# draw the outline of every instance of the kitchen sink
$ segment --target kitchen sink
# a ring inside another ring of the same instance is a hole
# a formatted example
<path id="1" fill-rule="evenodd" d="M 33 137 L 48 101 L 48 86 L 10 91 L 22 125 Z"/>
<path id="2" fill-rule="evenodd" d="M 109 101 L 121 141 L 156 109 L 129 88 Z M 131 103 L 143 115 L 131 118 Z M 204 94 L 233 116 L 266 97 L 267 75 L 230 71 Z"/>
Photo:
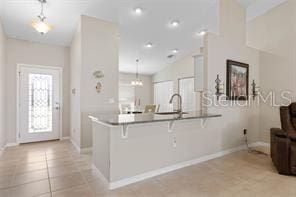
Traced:
<path id="1" fill-rule="evenodd" d="M 154 114 L 161 115 L 170 115 L 179 114 L 179 112 L 157 112 Z M 186 112 L 182 112 L 182 114 L 189 114 Z"/>

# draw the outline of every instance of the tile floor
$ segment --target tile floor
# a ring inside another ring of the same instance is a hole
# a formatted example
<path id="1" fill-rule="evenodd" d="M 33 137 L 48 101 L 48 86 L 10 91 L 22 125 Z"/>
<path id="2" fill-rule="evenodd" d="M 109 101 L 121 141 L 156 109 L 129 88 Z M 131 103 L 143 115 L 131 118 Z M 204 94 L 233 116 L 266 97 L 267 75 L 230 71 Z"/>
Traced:
<path id="1" fill-rule="evenodd" d="M 277 174 L 268 156 L 260 155 L 250 154 L 245 151 L 235 153 L 216 159 L 159 176 L 137 183 L 112 191 L 108 191 L 101 182 L 96 172 L 91 166 L 91 154 L 78 154 L 72 144 L 68 141 L 56 141 L 23 145 L 6 149 L 0 158 L 0 197 L 30 197 L 34 196 L 47 197 L 92 197 L 101 196 L 132 197 L 136 196 L 140 197 L 144 196 L 151 197 L 167 196 L 174 197 L 194 197 L 203 196 L 207 197 L 216 196 L 264 197 L 265 196 L 296 196 L 296 178 Z"/>

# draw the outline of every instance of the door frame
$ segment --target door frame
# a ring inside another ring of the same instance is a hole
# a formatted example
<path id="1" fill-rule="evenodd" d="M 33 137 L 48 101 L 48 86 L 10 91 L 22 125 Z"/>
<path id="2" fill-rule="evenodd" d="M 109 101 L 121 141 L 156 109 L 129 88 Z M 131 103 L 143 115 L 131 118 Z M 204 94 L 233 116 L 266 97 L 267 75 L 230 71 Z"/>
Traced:
<path id="1" fill-rule="evenodd" d="M 60 96 L 59 97 L 60 108 L 59 113 L 59 139 L 62 139 L 63 121 L 62 123 L 63 107 L 63 67 L 45 66 L 41 65 L 27 64 L 17 64 L 16 81 L 17 85 L 16 94 L 16 143 L 19 144 L 20 144 L 20 99 L 20 73 L 21 67 L 27 67 L 45 69 L 50 69 L 57 70 L 59 73 L 59 87 L 60 85 L 59 92 Z"/>

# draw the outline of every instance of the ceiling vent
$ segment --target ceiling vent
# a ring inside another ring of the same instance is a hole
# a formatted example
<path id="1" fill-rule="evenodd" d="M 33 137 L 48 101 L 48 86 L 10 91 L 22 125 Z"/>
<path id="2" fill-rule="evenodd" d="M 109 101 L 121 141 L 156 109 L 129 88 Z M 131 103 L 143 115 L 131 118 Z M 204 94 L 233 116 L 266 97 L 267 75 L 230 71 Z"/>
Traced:
<path id="1" fill-rule="evenodd" d="M 170 59 L 176 56 L 172 54 L 171 54 L 166 57 L 169 59 Z"/>

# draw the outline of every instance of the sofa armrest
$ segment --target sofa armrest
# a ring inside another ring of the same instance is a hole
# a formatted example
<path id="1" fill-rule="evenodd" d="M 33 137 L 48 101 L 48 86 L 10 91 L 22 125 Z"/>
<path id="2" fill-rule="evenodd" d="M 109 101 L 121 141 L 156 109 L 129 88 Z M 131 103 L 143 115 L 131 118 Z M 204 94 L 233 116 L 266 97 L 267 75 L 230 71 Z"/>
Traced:
<path id="1" fill-rule="evenodd" d="M 287 137 L 287 132 L 286 132 L 283 130 L 279 128 L 271 128 L 270 131 L 271 137 L 275 136 L 280 137 L 284 137 L 282 138 Z"/>
<path id="2" fill-rule="evenodd" d="M 277 128 L 273 128 L 271 129 L 270 130 L 271 152 L 271 156 L 272 160 L 275 165 L 277 169 L 280 174 L 288 174 L 290 173 L 289 164 L 289 151 L 290 139 L 288 135 L 287 137 L 287 132 L 284 131 L 284 130 Z"/>

